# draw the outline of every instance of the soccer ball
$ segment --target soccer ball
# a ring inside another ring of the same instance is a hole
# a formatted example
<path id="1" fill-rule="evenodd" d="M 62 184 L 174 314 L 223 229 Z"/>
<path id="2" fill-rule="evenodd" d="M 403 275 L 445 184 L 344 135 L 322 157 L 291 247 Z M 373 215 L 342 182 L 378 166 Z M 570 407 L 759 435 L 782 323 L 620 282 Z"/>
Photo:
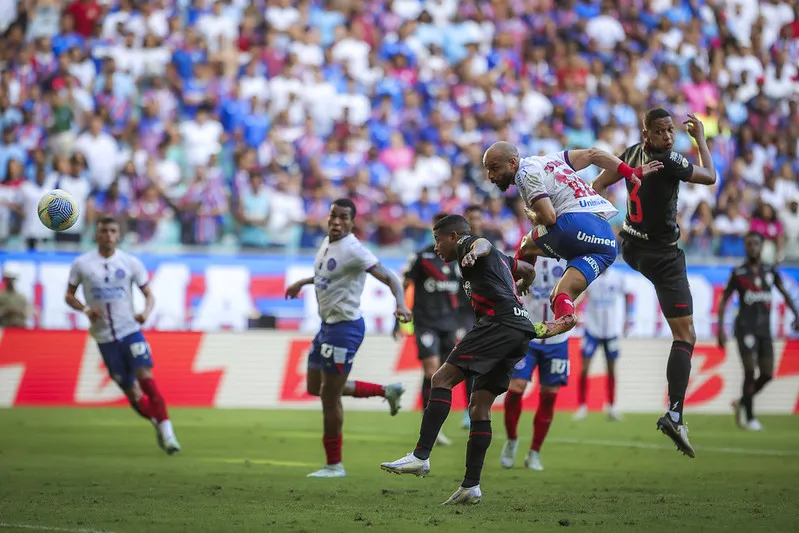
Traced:
<path id="1" fill-rule="evenodd" d="M 43 225 L 54 231 L 63 231 L 72 227 L 76 222 L 80 215 L 78 206 L 73 198 L 68 192 L 58 189 L 54 189 L 43 195 L 38 204 L 38 216 Z"/>

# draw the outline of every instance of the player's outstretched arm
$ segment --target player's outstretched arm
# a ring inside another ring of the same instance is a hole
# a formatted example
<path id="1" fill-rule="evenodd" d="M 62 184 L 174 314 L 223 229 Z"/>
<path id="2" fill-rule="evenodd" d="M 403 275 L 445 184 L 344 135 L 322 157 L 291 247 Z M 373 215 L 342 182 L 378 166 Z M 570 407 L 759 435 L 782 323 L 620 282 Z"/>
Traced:
<path id="1" fill-rule="evenodd" d="M 155 303 L 155 299 L 153 294 L 148 285 L 140 286 L 140 290 L 145 297 L 145 308 L 143 312 L 135 315 L 135 318 L 138 323 L 143 324 L 146 322 L 152 312 Z"/>
<path id="2" fill-rule="evenodd" d="M 516 259 L 515 262 L 515 267 L 512 272 L 514 278 L 517 282 L 517 290 L 519 294 L 524 295 L 528 293 L 536 275 L 534 266 L 524 261 Z"/>
<path id="3" fill-rule="evenodd" d="M 297 298 L 302 288 L 307 285 L 311 284 L 315 281 L 313 277 L 306 277 L 308 278 L 303 278 L 290 285 L 286 290 L 285 295 L 285 299 L 292 299 Z"/>
<path id="4" fill-rule="evenodd" d="M 406 306 L 403 286 L 398 277 L 378 262 L 377 264 L 367 271 L 379 281 L 390 288 L 396 300 L 396 308 L 395 315 L 400 322 L 407 322 L 412 319 L 412 315 Z"/>
<path id="5" fill-rule="evenodd" d="M 473 266 L 477 259 L 485 256 L 489 254 L 493 246 L 486 238 L 477 238 L 471 245 L 469 252 L 464 255 L 461 261 L 461 265 L 464 267 L 469 267 Z"/>
<path id="6" fill-rule="evenodd" d="M 76 296 L 77 286 L 69 284 L 66 291 L 65 302 L 74 310 L 85 313 L 91 322 L 93 322 L 99 317 L 99 313 L 80 301 Z"/>
<path id="7" fill-rule="evenodd" d="M 718 315 L 717 319 L 718 323 L 717 330 L 717 338 L 718 346 L 723 349 L 725 348 L 727 340 L 724 324 L 725 324 L 725 317 L 727 304 L 734 290 L 734 272 L 730 278 L 726 287 L 725 288 L 720 300 L 718 308 Z"/>
<path id="8" fill-rule="evenodd" d="M 794 315 L 794 319 L 792 326 L 795 331 L 799 331 L 799 311 L 794 301 L 791 296 L 788 292 L 784 285 L 780 275 L 778 273 L 775 277 L 774 285 L 783 296 L 786 303 Z"/>
<path id="9" fill-rule="evenodd" d="M 703 124 L 693 113 L 689 113 L 688 118 L 684 123 L 688 132 L 696 141 L 699 154 L 699 165 L 694 165 L 692 175 L 686 181 L 699 184 L 708 185 L 713 185 L 716 181 L 716 169 L 705 138 Z"/>
<path id="10" fill-rule="evenodd" d="M 661 161 L 653 161 L 639 167 L 633 168 L 628 165 L 615 155 L 595 148 L 587 149 L 571 150 L 567 151 L 567 158 L 572 168 L 577 171 L 584 169 L 590 165 L 594 165 L 608 171 L 614 172 L 622 176 L 626 179 L 636 184 L 640 185 L 640 179 L 643 177 L 658 171 L 665 167 Z"/>

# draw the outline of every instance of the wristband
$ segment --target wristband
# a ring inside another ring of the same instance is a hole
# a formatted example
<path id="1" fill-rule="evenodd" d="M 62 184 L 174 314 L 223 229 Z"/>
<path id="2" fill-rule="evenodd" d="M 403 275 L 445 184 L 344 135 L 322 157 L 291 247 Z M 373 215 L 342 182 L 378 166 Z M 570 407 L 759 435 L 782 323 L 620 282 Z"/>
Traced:
<path id="1" fill-rule="evenodd" d="M 86 314 L 91 310 L 90 306 L 85 306 L 82 310 L 82 312 Z"/>
<path id="2" fill-rule="evenodd" d="M 633 168 L 626 164 L 627 163 L 622 162 L 617 168 L 617 173 L 622 176 L 629 181 L 631 181 L 633 176 L 635 176 L 640 179 L 643 177 L 643 171 L 642 167 Z"/>

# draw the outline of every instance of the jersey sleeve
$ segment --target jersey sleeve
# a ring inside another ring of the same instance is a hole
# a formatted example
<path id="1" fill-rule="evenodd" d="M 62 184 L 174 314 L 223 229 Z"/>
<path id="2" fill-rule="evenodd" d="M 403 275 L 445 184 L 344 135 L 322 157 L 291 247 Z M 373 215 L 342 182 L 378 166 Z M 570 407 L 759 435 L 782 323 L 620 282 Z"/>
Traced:
<path id="1" fill-rule="evenodd" d="M 403 268 L 403 278 L 412 281 L 418 278 L 418 276 L 420 269 L 420 260 L 421 254 L 417 253 L 411 255 Z"/>
<path id="2" fill-rule="evenodd" d="M 143 287 L 149 283 L 149 275 L 144 265 L 139 258 L 133 257 L 132 260 L 132 278 L 138 287 Z"/>
<path id="3" fill-rule="evenodd" d="M 361 271 L 368 271 L 380 262 L 373 253 L 359 242 L 350 248 L 351 260 L 356 268 Z"/>
<path id="4" fill-rule="evenodd" d="M 737 290 L 737 281 L 736 268 L 731 273 L 725 288 L 724 292 L 731 293 Z"/>
<path id="5" fill-rule="evenodd" d="M 82 272 L 79 261 L 74 261 L 70 268 L 68 279 L 68 284 L 73 287 L 77 287 L 81 284 L 82 280 Z"/>
<path id="6" fill-rule="evenodd" d="M 665 165 L 664 172 L 671 175 L 672 175 L 681 181 L 685 181 L 691 177 L 693 173 L 693 165 L 682 154 L 672 151 L 659 160 Z"/>
<path id="7" fill-rule="evenodd" d="M 782 284 L 782 280 L 779 271 L 776 267 L 777 266 L 772 266 L 771 269 L 772 274 L 773 272 L 774 280 L 774 285 L 778 285 Z"/>
<path id="8" fill-rule="evenodd" d="M 545 169 L 540 157 L 533 157 L 524 159 L 523 164 L 515 178 L 515 183 L 527 207 L 531 207 L 538 200 L 549 197 L 544 181 L 545 177 Z"/>
<path id="9" fill-rule="evenodd" d="M 463 237 L 458 241 L 457 245 L 457 249 L 458 263 L 468 253 L 471 251 L 472 244 L 476 241 L 479 237 L 472 235 L 468 235 Z"/>

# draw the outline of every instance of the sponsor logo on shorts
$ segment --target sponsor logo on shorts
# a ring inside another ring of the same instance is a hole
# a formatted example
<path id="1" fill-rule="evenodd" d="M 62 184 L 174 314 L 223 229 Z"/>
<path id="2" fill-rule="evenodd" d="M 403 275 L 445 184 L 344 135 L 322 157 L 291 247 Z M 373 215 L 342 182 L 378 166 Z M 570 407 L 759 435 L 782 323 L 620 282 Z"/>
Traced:
<path id="1" fill-rule="evenodd" d="M 771 303 L 772 299 L 772 295 L 770 291 L 753 291 L 747 290 L 744 294 L 744 303 L 747 305 L 752 305 L 758 303 Z"/>
<path id="2" fill-rule="evenodd" d="M 596 260 L 589 256 L 586 256 L 582 258 L 586 261 L 585 262 L 589 264 L 594 272 L 595 276 L 599 277 L 600 273 L 600 269 L 599 265 L 596 261 Z"/>
<path id="3" fill-rule="evenodd" d="M 585 233 L 579 230 L 577 236 L 578 240 L 592 244 L 598 244 L 614 248 L 616 247 L 616 241 L 614 237 L 614 239 L 602 238 L 595 235 L 590 235 Z"/>
<path id="4" fill-rule="evenodd" d="M 643 240 L 649 240 L 648 234 L 639 231 L 633 228 L 625 221 L 621 230 L 633 236 Z"/>
<path id="5" fill-rule="evenodd" d="M 515 316 L 527 318 L 529 321 L 529 312 L 525 309 L 514 307 L 513 310 Z"/>

